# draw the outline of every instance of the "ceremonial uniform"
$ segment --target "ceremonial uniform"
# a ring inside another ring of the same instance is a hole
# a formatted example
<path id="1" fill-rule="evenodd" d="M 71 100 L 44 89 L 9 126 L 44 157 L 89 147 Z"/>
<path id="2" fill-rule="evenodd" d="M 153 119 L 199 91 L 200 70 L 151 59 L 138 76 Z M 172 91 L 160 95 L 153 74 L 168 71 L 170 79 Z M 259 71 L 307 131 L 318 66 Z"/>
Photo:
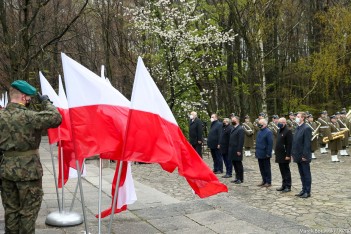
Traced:
<path id="1" fill-rule="evenodd" d="M 343 156 L 349 156 L 349 154 L 346 149 L 348 147 L 349 129 L 347 125 L 348 119 L 344 115 L 339 118 L 341 119 L 338 119 L 339 127 L 340 125 L 340 130 L 347 130 L 344 134 L 344 139 L 342 141 L 342 148 L 340 152 L 340 155 Z M 344 114 L 343 112 L 342 114 Z"/>
<path id="2" fill-rule="evenodd" d="M 40 160 L 38 150 L 41 139 L 41 133 L 49 128 L 54 128 L 60 125 L 62 118 L 58 111 L 48 99 L 42 101 L 42 111 L 37 112 L 28 109 L 21 103 L 10 102 L 4 110 L 0 112 L 0 150 L 4 152 L 0 167 L 0 173 L 3 188 L 1 193 L 2 201 L 5 211 L 5 233 L 35 233 L 35 224 L 41 204 L 43 195 L 42 184 L 42 179 L 43 171 Z M 36 89 L 23 81 L 14 81 L 11 86 L 28 96 L 36 95 Z"/>
<path id="3" fill-rule="evenodd" d="M 245 152 L 245 156 L 251 156 L 251 148 L 254 148 L 254 144 L 255 140 L 254 136 L 255 134 L 255 130 L 253 124 L 249 121 L 245 122 L 242 125 L 243 128 L 245 133 L 244 144 Z M 247 119 L 250 117 L 246 116 L 245 115 L 245 119 Z"/>
<path id="4" fill-rule="evenodd" d="M 321 124 L 319 131 L 319 136 L 320 152 L 321 154 L 325 154 L 327 153 L 326 149 L 326 145 L 323 141 L 323 137 L 326 137 L 330 135 L 331 133 L 329 123 L 329 121 L 327 117 L 321 116 L 322 117 L 319 117 L 317 121 Z M 321 112 L 322 115 L 326 112 Z"/>
<path id="5" fill-rule="evenodd" d="M 336 122 L 331 122 L 329 124 L 331 132 L 328 137 L 329 139 L 329 147 L 331 151 L 331 158 L 332 162 L 339 162 L 338 155 L 338 151 L 342 149 L 342 140 L 341 138 L 335 139 L 333 140 L 332 132 L 333 133 L 335 133 L 340 132 L 340 128 L 338 123 Z M 333 116 L 331 116 L 331 118 L 336 118 Z"/>
<path id="6" fill-rule="evenodd" d="M 270 122 L 267 127 L 272 131 L 273 135 L 273 149 L 272 153 L 274 154 L 274 150 L 276 145 L 277 137 L 279 128 L 278 127 L 276 124 L 275 122 L 274 124 L 274 119 L 277 119 L 278 121 L 279 117 L 277 115 L 273 115 L 273 121 Z"/>
<path id="7" fill-rule="evenodd" d="M 312 159 L 316 159 L 314 152 L 317 150 L 319 145 L 318 140 L 319 129 L 318 126 L 320 126 L 319 122 L 317 127 L 317 123 L 312 121 L 313 122 L 307 121 L 306 123 L 312 130 L 311 147 Z"/>
<path id="8" fill-rule="evenodd" d="M 289 115 L 289 119 L 287 121 L 287 125 L 290 130 L 291 130 L 292 134 L 295 134 L 296 129 L 298 125 L 296 123 L 294 117 L 295 119 L 295 116 L 293 112 L 290 112 Z"/>

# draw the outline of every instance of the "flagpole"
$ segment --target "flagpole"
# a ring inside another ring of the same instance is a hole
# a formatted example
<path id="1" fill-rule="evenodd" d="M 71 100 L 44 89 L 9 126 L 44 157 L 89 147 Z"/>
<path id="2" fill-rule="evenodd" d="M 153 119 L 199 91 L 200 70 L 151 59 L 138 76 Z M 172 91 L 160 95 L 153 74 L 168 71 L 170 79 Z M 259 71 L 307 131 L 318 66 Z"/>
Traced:
<path id="1" fill-rule="evenodd" d="M 49 143 L 50 148 L 51 160 L 52 158 L 53 173 L 55 182 L 55 186 L 57 198 L 58 206 L 60 214 L 62 212 L 60 202 L 58 187 L 57 178 L 55 165 L 53 152 L 53 148 L 51 144 Z"/>
<path id="2" fill-rule="evenodd" d="M 99 156 L 99 183 L 98 200 L 98 233 L 100 234 L 101 232 L 101 201 L 102 197 L 101 199 L 102 189 L 102 160 Z"/>
<path id="3" fill-rule="evenodd" d="M 75 212 L 66 212 L 64 209 L 64 185 L 63 164 L 63 159 L 64 155 L 63 154 L 62 143 L 60 135 L 60 129 L 59 132 L 59 148 L 58 150 L 61 154 L 61 159 L 59 163 L 61 163 L 61 171 L 62 177 L 61 183 L 62 187 L 62 203 L 60 206 L 59 199 L 58 185 L 57 182 L 56 169 L 55 169 L 53 157 L 52 158 L 53 162 L 54 174 L 55 184 L 57 192 L 59 211 L 55 211 L 50 213 L 47 217 L 45 221 L 46 224 L 48 225 L 60 227 L 73 226 L 81 224 L 83 220 L 81 215 Z M 52 154 L 52 148 L 50 144 L 50 150 Z"/>
<path id="4" fill-rule="evenodd" d="M 76 160 L 76 165 L 78 177 L 79 188 L 80 190 L 81 200 L 83 216 L 85 229 L 86 234 L 89 234 L 87 223 L 87 219 L 86 215 L 85 206 L 84 196 L 82 183 L 81 176 L 81 172 L 79 162 L 80 161 Z"/>
<path id="5" fill-rule="evenodd" d="M 60 210 L 64 211 L 64 201 L 65 203 L 64 196 L 64 173 L 63 156 L 64 158 L 62 144 L 61 138 L 59 141 L 59 148 L 61 155 L 60 163 L 61 165 L 61 191 L 62 195 L 61 197 L 62 201 L 61 206 L 62 204 L 62 209 Z"/>
<path id="6" fill-rule="evenodd" d="M 79 184 L 77 180 L 76 188 L 75 186 L 75 191 L 73 195 L 72 204 L 71 202 L 70 211 L 69 209 L 70 213 L 73 209 L 74 204 L 77 192 Z"/>
<path id="7" fill-rule="evenodd" d="M 114 215 L 116 206 L 118 193 L 120 181 L 122 169 L 123 161 L 118 161 L 120 162 L 118 170 L 118 174 L 116 182 L 114 197 L 113 201 L 112 210 L 110 216 L 110 221 L 109 223 L 108 234 L 112 233 L 111 232 L 111 228 Z"/>

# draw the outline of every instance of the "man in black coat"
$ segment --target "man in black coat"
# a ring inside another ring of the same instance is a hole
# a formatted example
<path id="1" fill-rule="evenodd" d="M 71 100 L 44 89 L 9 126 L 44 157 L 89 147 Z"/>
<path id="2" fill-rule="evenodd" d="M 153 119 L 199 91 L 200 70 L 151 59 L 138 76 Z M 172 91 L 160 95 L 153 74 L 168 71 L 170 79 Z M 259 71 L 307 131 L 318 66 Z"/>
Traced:
<path id="1" fill-rule="evenodd" d="M 244 139 L 245 135 L 244 130 L 240 124 L 240 120 L 239 117 L 235 116 L 231 118 L 233 127 L 230 133 L 229 146 L 228 153 L 234 167 L 236 178 L 232 183 L 240 184 L 244 181 L 244 177 L 243 173 L 244 171 L 242 162 L 243 158 L 243 153 Z"/>
<path id="2" fill-rule="evenodd" d="M 293 137 L 292 132 L 287 126 L 287 122 L 285 118 L 280 118 L 278 122 L 278 125 L 279 129 L 277 133 L 277 136 L 275 148 L 275 155 L 276 157 L 275 162 L 278 163 L 280 171 L 282 178 L 282 185 L 281 187 L 276 189 L 278 191 L 286 192 L 290 192 L 291 190 L 291 177 L 290 166 L 289 166 L 291 159 L 291 150 Z"/>
<path id="3" fill-rule="evenodd" d="M 193 111 L 190 115 L 189 130 L 189 141 L 190 143 L 202 159 L 202 150 L 203 134 L 203 130 L 202 121 L 197 117 L 197 113 Z"/>
<path id="4" fill-rule="evenodd" d="M 298 125 L 295 132 L 293 139 L 291 155 L 295 163 L 297 163 L 302 184 L 302 189 L 300 193 L 295 195 L 301 198 L 306 198 L 310 197 L 311 187 L 312 178 L 310 169 L 311 155 L 311 145 L 312 129 L 305 124 L 306 114 L 305 112 L 298 112 L 295 120 Z"/>
<path id="5" fill-rule="evenodd" d="M 220 138 L 222 130 L 222 124 L 223 123 L 219 122 L 217 114 L 212 114 L 211 117 L 211 126 L 208 134 L 207 143 L 208 148 L 210 149 L 211 155 L 213 159 L 213 171 L 216 175 L 217 174 L 223 173 L 223 160 L 222 155 L 219 149 L 220 147 Z"/>
<path id="6" fill-rule="evenodd" d="M 220 141 L 220 151 L 223 157 L 223 159 L 226 169 L 226 174 L 221 178 L 231 178 L 232 176 L 232 169 L 233 167 L 231 159 L 228 154 L 229 144 L 230 134 L 232 129 L 232 125 L 230 125 L 230 119 L 228 118 L 224 118 L 223 121 L 222 131 Z"/>

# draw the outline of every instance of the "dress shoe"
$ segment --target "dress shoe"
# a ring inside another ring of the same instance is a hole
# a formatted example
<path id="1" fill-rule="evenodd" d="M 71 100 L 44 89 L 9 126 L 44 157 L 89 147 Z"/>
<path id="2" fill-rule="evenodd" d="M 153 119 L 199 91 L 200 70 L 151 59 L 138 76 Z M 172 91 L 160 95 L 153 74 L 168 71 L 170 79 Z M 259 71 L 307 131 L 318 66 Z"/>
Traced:
<path id="1" fill-rule="evenodd" d="M 265 188 L 271 187 L 271 184 L 267 183 L 266 183 L 261 187 L 267 187 Z"/>
<path id="2" fill-rule="evenodd" d="M 300 196 L 298 197 L 302 198 L 306 198 L 310 197 L 310 194 L 308 193 L 304 193 Z"/>
<path id="3" fill-rule="evenodd" d="M 292 190 L 289 188 L 284 188 L 282 191 L 283 193 L 290 192 Z"/>
<path id="4" fill-rule="evenodd" d="M 304 193 L 305 192 L 301 191 L 297 194 L 294 195 L 297 196 L 298 196 L 298 197 L 304 194 Z"/>
<path id="5" fill-rule="evenodd" d="M 224 172 L 219 171 L 215 171 L 214 174 L 222 174 Z"/>
<path id="6" fill-rule="evenodd" d="M 259 186 L 260 187 L 264 185 L 265 183 L 266 182 L 261 182 L 261 183 L 256 186 Z"/>
<path id="7" fill-rule="evenodd" d="M 237 182 L 233 182 L 236 184 L 241 184 L 243 182 L 240 180 L 235 181 Z"/>
<path id="8" fill-rule="evenodd" d="M 232 176 L 233 175 L 229 175 L 225 174 L 227 175 L 222 176 L 222 178 L 231 178 Z"/>
<path id="9" fill-rule="evenodd" d="M 284 187 L 280 187 L 275 190 L 277 191 L 283 191 L 284 189 Z"/>

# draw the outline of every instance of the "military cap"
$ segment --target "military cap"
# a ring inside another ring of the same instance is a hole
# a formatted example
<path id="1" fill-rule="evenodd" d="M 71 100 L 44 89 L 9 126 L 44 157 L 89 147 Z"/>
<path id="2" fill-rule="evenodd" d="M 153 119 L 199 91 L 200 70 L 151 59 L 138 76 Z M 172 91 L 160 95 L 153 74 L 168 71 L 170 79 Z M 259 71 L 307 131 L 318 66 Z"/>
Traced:
<path id="1" fill-rule="evenodd" d="M 288 116 L 289 114 L 289 116 L 294 115 L 295 115 L 294 112 L 289 112 Z"/>
<path id="2" fill-rule="evenodd" d="M 344 110 L 343 110 L 339 113 L 341 114 L 345 114 L 348 113 Z"/>
<path id="3" fill-rule="evenodd" d="M 327 111 L 323 110 L 325 111 L 321 111 L 320 114 L 327 114 Z"/>
<path id="4" fill-rule="evenodd" d="M 265 113 L 261 112 L 260 114 L 259 112 L 259 116 L 265 117 Z"/>
<path id="5" fill-rule="evenodd" d="M 330 119 L 332 119 L 336 118 L 336 115 L 332 115 L 331 117 L 330 115 Z"/>
<path id="6" fill-rule="evenodd" d="M 347 111 L 345 107 L 341 109 L 343 110 L 341 111 L 345 111 L 346 112 Z"/>
<path id="7" fill-rule="evenodd" d="M 235 117 L 236 116 L 235 113 L 231 113 L 230 116 L 231 117 Z"/>
<path id="8" fill-rule="evenodd" d="M 273 115 L 272 118 L 275 119 L 279 119 L 279 116 L 277 115 Z"/>
<path id="9" fill-rule="evenodd" d="M 244 115 L 246 116 L 243 118 L 248 119 L 251 117 L 249 115 Z"/>
<path id="10" fill-rule="evenodd" d="M 307 117 L 308 118 L 313 118 L 313 115 L 312 114 L 308 114 Z"/>
<path id="11" fill-rule="evenodd" d="M 23 80 L 16 80 L 10 85 L 14 88 L 25 94 L 30 96 L 34 96 L 37 93 L 36 88 L 35 88 L 25 81 Z"/>
<path id="12" fill-rule="evenodd" d="M 340 112 L 336 112 L 335 115 L 340 115 Z"/>

